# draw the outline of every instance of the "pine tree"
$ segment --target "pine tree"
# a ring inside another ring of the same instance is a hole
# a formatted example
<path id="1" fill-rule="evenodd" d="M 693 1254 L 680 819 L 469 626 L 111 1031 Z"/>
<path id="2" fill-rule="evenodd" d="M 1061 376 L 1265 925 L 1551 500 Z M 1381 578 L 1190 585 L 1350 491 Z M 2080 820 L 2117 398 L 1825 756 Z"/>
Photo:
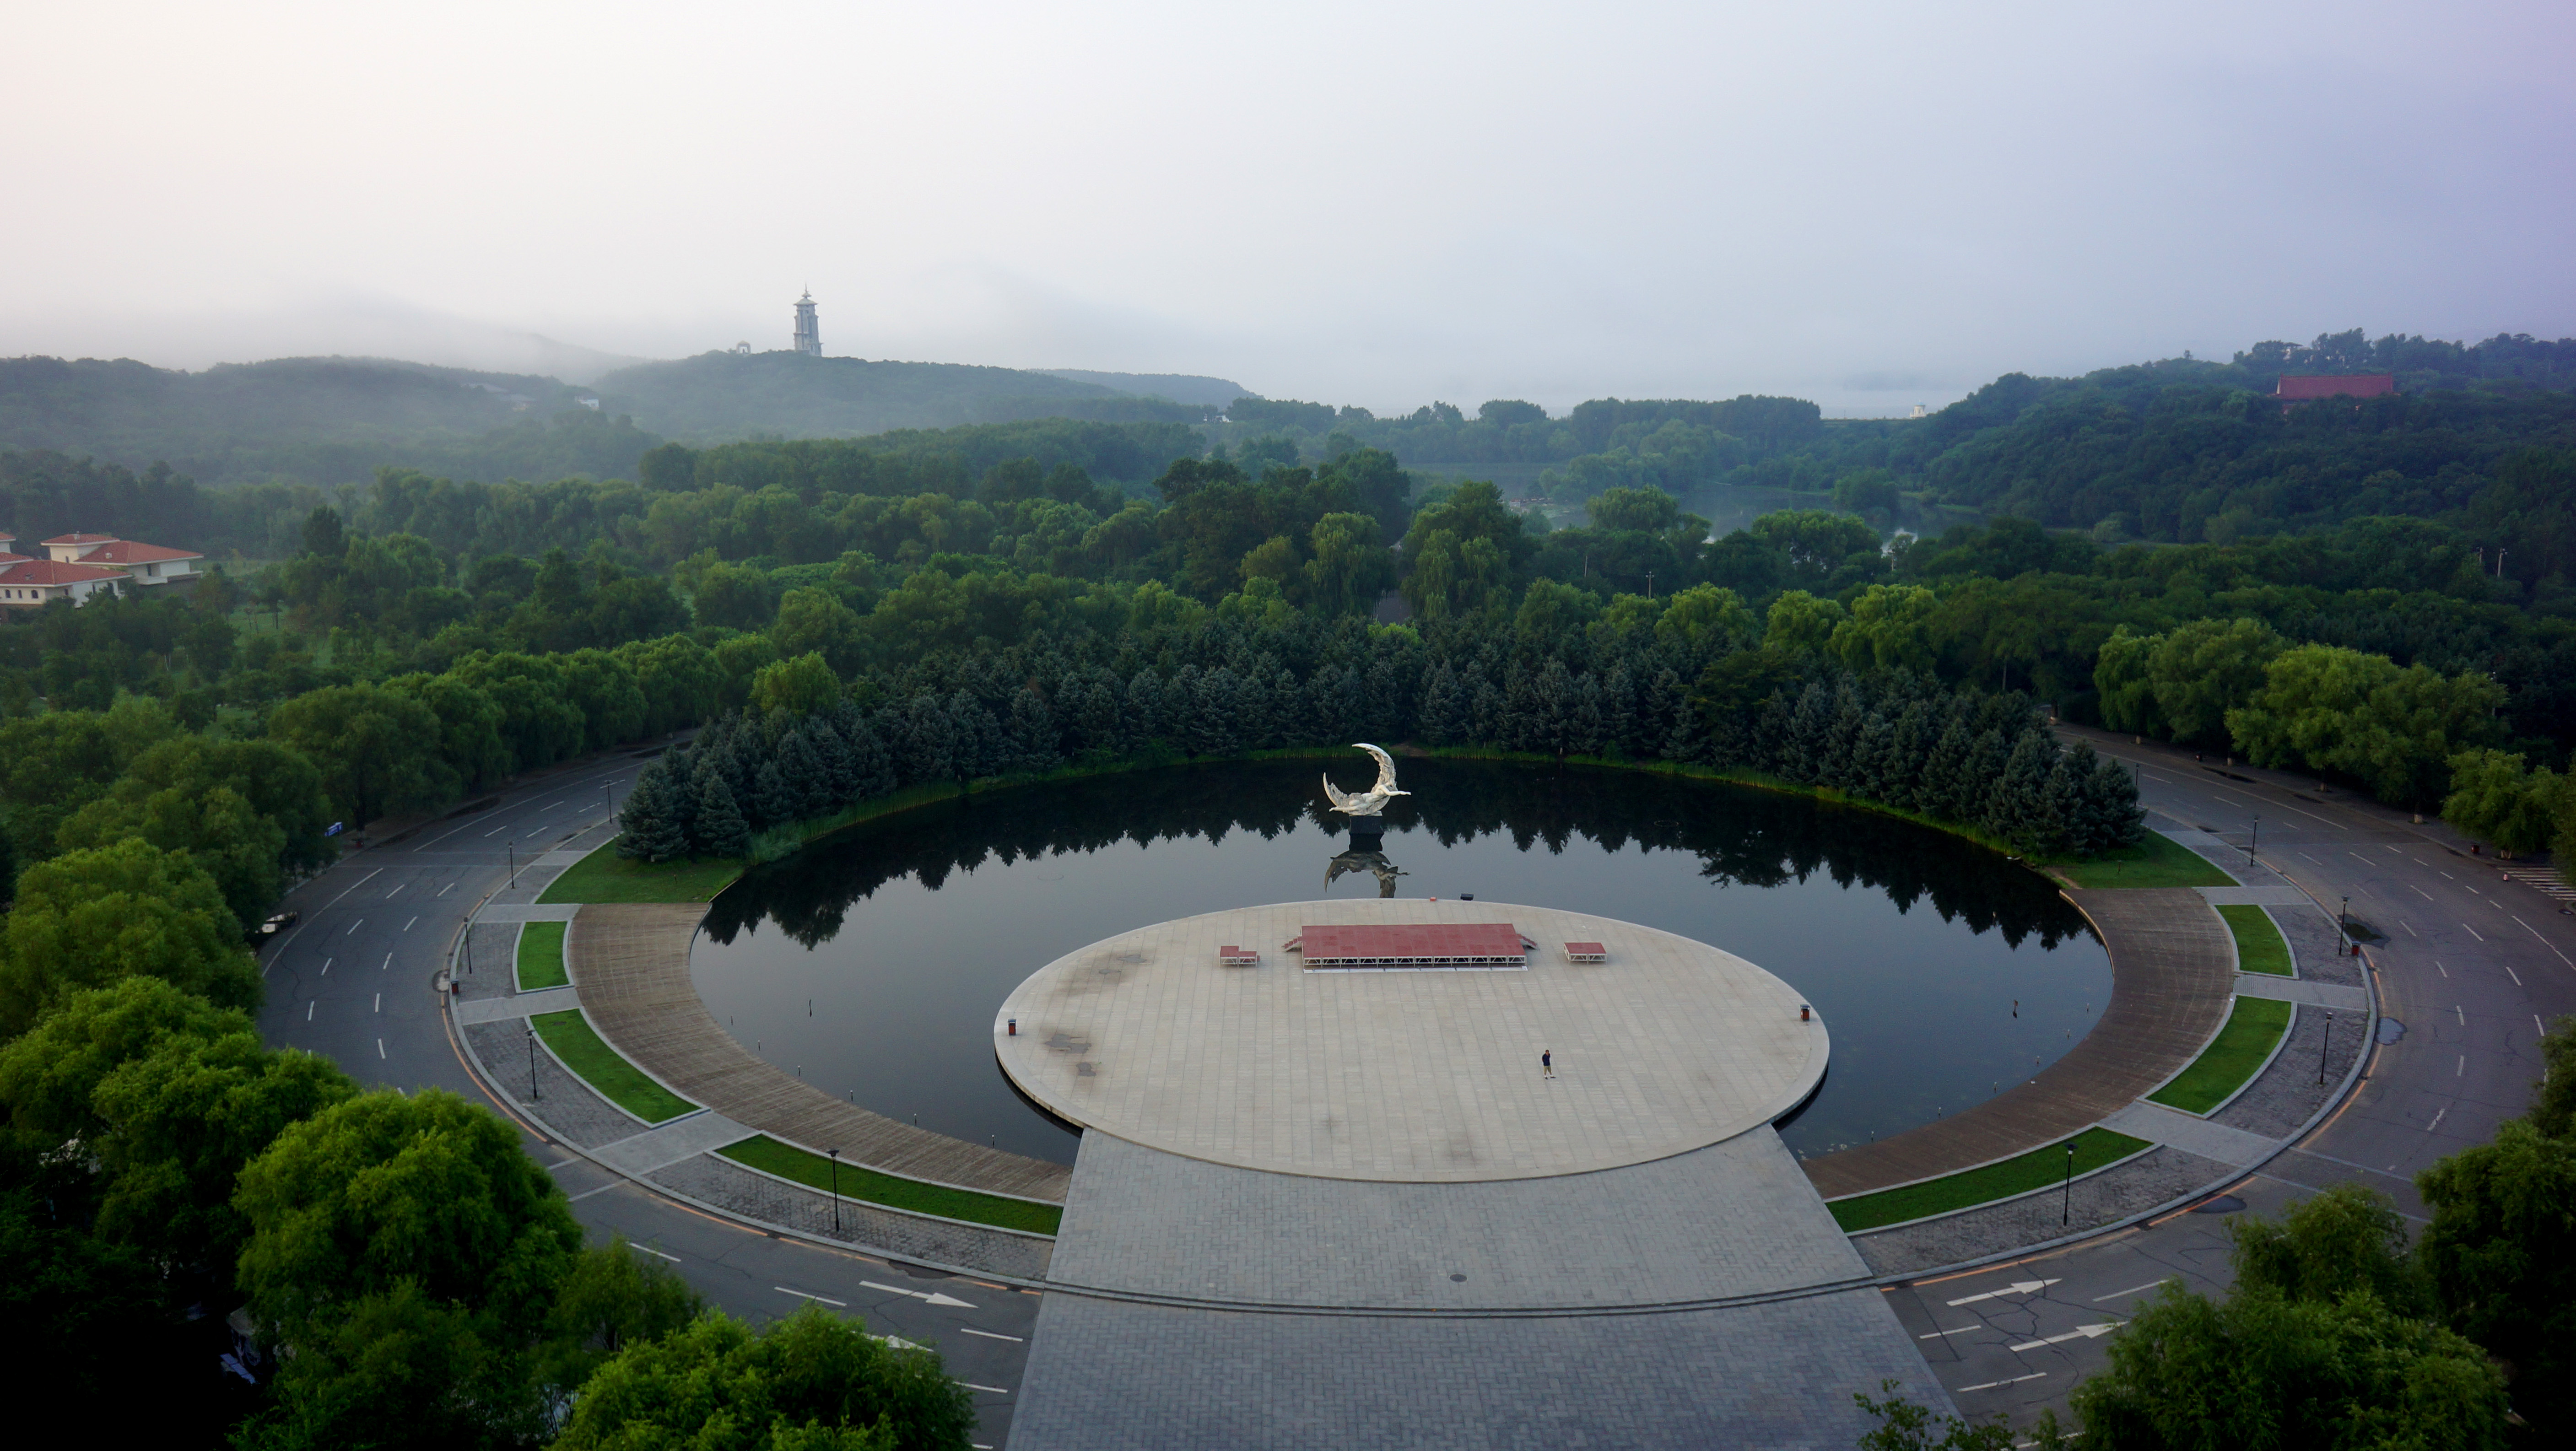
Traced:
<path id="1" fill-rule="evenodd" d="M 1855 754 L 1868 713 L 1868 702 L 1851 675 L 1845 674 L 1836 682 L 1832 699 L 1832 712 L 1822 743 L 1815 756 L 1815 781 L 1821 785 L 1856 791 Z"/>
<path id="2" fill-rule="evenodd" d="M 1945 719 L 1927 723 L 1927 734 L 1937 727 L 1916 785 L 1917 808 L 1935 816 L 1956 821 L 1966 821 L 1962 784 L 1973 752 L 1973 737 L 1955 710 L 1944 711 Z"/>
<path id="3" fill-rule="evenodd" d="M 1125 693 L 1123 733 L 1127 750 L 1142 751 L 1159 742 L 1164 734 L 1163 682 L 1149 670 L 1139 669 L 1130 681 Z"/>
<path id="4" fill-rule="evenodd" d="M 750 852 L 750 830 L 736 801 L 718 773 L 710 771 L 701 774 L 697 790 L 697 805 L 692 842 L 694 854 L 738 860 Z"/>
<path id="5" fill-rule="evenodd" d="M 1419 710 L 1418 733 L 1426 744 L 1437 747 L 1455 744 L 1459 734 L 1459 719 L 1462 713 L 1454 670 L 1445 660 L 1434 666 L 1425 678 Z"/>
<path id="6" fill-rule="evenodd" d="M 1822 682 L 1811 682 L 1799 693 L 1776 769 L 1791 781 L 1813 784 L 1821 780 L 1834 711 L 1834 696 Z"/>
<path id="7" fill-rule="evenodd" d="M 1237 715 L 1239 704 L 1239 679 L 1229 667 L 1219 666 L 1200 674 L 1192 681 L 1193 701 L 1185 723 L 1188 749 L 1195 756 L 1224 756 L 1240 748 Z"/>
<path id="8" fill-rule="evenodd" d="M 618 855 L 653 862 L 664 862 L 686 857 L 689 852 L 688 834 L 670 809 L 674 786 L 672 774 L 662 762 L 655 762 L 640 772 L 619 815 L 621 832 L 618 844 Z"/>
<path id="9" fill-rule="evenodd" d="M 1591 672 L 1585 672 L 1576 681 L 1573 707 L 1569 721 L 1569 746 L 1575 754 L 1599 756 L 1607 752 L 1606 727 L 1603 694 L 1599 678 Z"/>
<path id="10" fill-rule="evenodd" d="M 1562 758 L 1571 749 L 1572 719 L 1576 703 L 1576 693 L 1572 677 L 1561 659 L 1551 657 L 1535 675 L 1531 690 L 1532 719 L 1527 723 L 1531 749 Z"/>
<path id="11" fill-rule="evenodd" d="M 974 695 L 962 687 L 950 693 L 947 708 L 952 753 L 951 769 L 960 782 L 998 775 L 1006 768 L 1004 736 L 999 721 Z"/>
<path id="12" fill-rule="evenodd" d="M 1081 751 L 1121 755 L 1126 749 L 1116 695 L 1105 679 L 1096 676 L 1085 683 L 1076 713 L 1076 729 Z"/>
<path id="13" fill-rule="evenodd" d="M 2137 801 L 2137 783 L 2127 770 L 2114 761 L 2100 757 L 2088 742 L 2079 741 L 2070 754 L 2070 764 L 2075 766 L 2083 783 L 2083 826 L 2077 849 L 2089 855 L 2133 844 L 2143 835 L 2144 810 Z"/>
<path id="14" fill-rule="evenodd" d="M 1889 804 L 1894 791 L 1891 783 L 1901 779 L 1904 773 L 1898 768 L 1894 746 L 1895 726 L 1882 710 L 1872 709 L 1863 720 L 1850 756 L 1845 789 L 1862 798 Z"/>
<path id="15" fill-rule="evenodd" d="M 2038 813 L 2040 825 L 2045 828 L 2045 840 L 2033 839 L 2044 855 L 2056 856 L 2084 850 L 2091 835 L 2089 803 L 2086 794 L 2091 761 L 2079 766 L 2069 752 L 2058 751 L 2041 792 L 2042 810 Z"/>
<path id="16" fill-rule="evenodd" d="M 866 717 L 858 717 L 842 729 L 850 748 L 854 783 L 852 803 L 888 794 L 899 788 L 894 758 L 877 723 Z"/>
<path id="17" fill-rule="evenodd" d="M 1606 752 L 1633 759 L 1639 754 L 1634 683 L 1625 661 L 1613 666 L 1602 682 L 1600 704 L 1602 715 L 1603 746 Z"/>
<path id="18" fill-rule="evenodd" d="M 1952 818 L 1964 824 L 1983 827 L 1990 826 L 1995 801 L 2011 749 L 2000 730 L 1986 729 L 1974 735 L 1961 767 L 1953 798 L 1956 808 Z"/>
<path id="19" fill-rule="evenodd" d="M 1474 744 L 1494 746 L 1502 741 L 1506 728 L 1507 705 L 1503 692 L 1488 678 L 1479 678 L 1473 696 L 1470 731 Z"/>
<path id="20" fill-rule="evenodd" d="M 1674 754 L 1677 744 L 1687 750 L 1688 736 L 1697 724 L 1687 704 L 1685 685 L 1676 670 L 1660 668 L 1648 685 L 1645 706 L 1639 722 L 1641 759 L 1688 759 Z"/>
<path id="21" fill-rule="evenodd" d="M 1996 833 L 2034 853 L 2044 853 L 2060 831 L 2051 816 L 2046 785 L 2057 758 L 2054 741 L 2042 732 L 2023 732 L 2010 751 L 1989 802 L 1986 824 Z"/>
<path id="22" fill-rule="evenodd" d="M 777 761 L 761 764 L 755 773 L 748 822 L 754 831 L 798 821 L 802 802 L 801 793 L 793 787 Z"/>
<path id="23" fill-rule="evenodd" d="M 841 715 L 836 710 L 832 716 L 817 716 L 806 722 L 805 731 L 808 747 L 816 761 L 820 782 L 819 805 L 811 814 L 820 815 L 846 808 L 859 798 L 859 785 L 853 756 L 841 731 L 834 723 Z"/>
<path id="24" fill-rule="evenodd" d="M 1057 747 L 1057 731 L 1052 709 L 1033 683 L 1023 687 L 1012 697 L 1008 736 L 1015 769 L 1033 772 L 1053 770 L 1063 759 Z"/>

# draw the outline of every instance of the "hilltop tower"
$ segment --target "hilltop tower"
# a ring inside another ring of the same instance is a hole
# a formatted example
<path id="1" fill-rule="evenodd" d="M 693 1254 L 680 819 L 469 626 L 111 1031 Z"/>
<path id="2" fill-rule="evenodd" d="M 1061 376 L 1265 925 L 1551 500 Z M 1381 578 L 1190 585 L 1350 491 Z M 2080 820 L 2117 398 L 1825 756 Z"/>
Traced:
<path id="1" fill-rule="evenodd" d="M 792 347 L 797 353 L 819 357 L 821 353 L 816 305 L 808 289 L 796 304 Z"/>

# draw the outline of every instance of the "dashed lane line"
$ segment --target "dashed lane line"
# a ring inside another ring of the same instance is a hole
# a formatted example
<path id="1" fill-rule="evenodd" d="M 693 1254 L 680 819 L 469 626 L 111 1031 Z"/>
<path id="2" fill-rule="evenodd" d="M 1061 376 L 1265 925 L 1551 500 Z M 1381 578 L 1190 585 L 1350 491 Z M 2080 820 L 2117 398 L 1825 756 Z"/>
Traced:
<path id="1" fill-rule="evenodd" d="M 969 1389 L 999 1395 L 1007 1395 L 1011 1393 L 1008 1389 L 959 1381 L 958 1384 Z"/>
<path id="2" fill-rule="evenodd" d="M 668 1253 L 649 1246 L 637 1244 L 631 1244 L 632 1248 L 663 1258 L 673 1263 L 681 1263 L 680 1257 Z"/>
<path id="3" fill-rule="evenodd" d="M 380 1061 L 386 1059 L 386 1053 L 382 1037 L 375 1040 L 379 1051 Z"/>
<path id="4" fill-rule="evenodd" d="M 2517 916 L 2513 919 L 2535 938 L 2543 942 L 2544 946 L 2549 947 L 2552 952 L 2561 957 L 2562 961 L 2576 967 L 2576 960 L 2569 959 L 2565 953 L 2561 951 L 2544 936 Z"/>
<path id="5" fill-rule="evenodd" d="M 2464 922 L 2462 925 L 2464 929 L 2469 931 L 2473 938 L 2482 943 L 2488 940 L 2481 935 L 2477 933 L 2475 929 Z"/>
<path id="6" fill-rule="evenodd" d="M 927 1292 L 862 1280 L 863 1287 L 918 1299 L 935 1306 L 974 1309 L 978 1307 L 941 1293 Z"/>
<path id="7" fill-rule="evenodd" d="M 318 1004 L 318 1000 L 310 1000 L 308 1003 L 308 1024 L 314 1020 L 314 1011 Z"/>
<path id="8" fill-rule="evenodd" d="M 2157 1280 L 2104 1295 L 2093 1297 L 2093 1304 L 2105 1300 L 2124 1297 L 2159 1288 L 2176 1277 L 2169 1276 Z"/>
<path id="9" fill-rule="evenodd" d="M 363 917 L 356 920 L 344 935 L 353 935 L 363 924 L 365 920 Z"/>
<path id="10" fill-rule="evenodd" d="M 2027 1375 L 1957 1388 L 1957 1393 L 1963 1394 L 1969 1392 L 1998 1388 L 2046 1377 L 2048 1372 L 2040 1372 Z"/>
<path id="11" fill-rule="evenodd" d="M 984 1331 L 970 1327 L 960 1327 L 963 1333 L 980 1337 L 1020 1343 L 1025 1343 L 1025 1338 L 993 1332 Z"/>
<path id="12" fill-rule="evenodd" d="M 1970 1333 L 1988 1328 L 1983 1323 L 1919 1335 L 1917 1340 L 1933 1340 L 1966 1333 Z"/>
<path id="13" fill-rule="evenodd" d="M 416 915 L 408 921 L 402 930 L 407 933 L 416 924 L 419 919 Z"/>
<path id="14" fill-rule="evenodd" d="M 2509 964 L 2500 964 L 2508 974 L 2518 988 L 2524 985 Z"/>
<path id="15" fill-rule="evenodd" d="M 2429 893 L 2425 892 L 2421 888 L 2410 883 L 2408 889 L 2417 891 L 2419 895 L 2424 897 L 2428 902 L 2434 900 Z"/>
<path id="16" fill-rule="evenodd" d="M 847 1308 L 847 1302 L 784 1286 L 772 1287 L 782 1293 L 838 1308 Z"/>

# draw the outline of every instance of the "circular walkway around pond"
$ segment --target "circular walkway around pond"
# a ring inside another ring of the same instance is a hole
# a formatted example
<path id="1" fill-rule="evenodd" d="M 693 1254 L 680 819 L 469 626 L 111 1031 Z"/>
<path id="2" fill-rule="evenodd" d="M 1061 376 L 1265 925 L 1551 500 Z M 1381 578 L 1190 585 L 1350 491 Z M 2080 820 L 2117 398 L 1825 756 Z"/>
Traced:
<path id="1" fill-rule="evenodd" d="M 1094 944 L 1041 968 L 1008 997 L 992 1024 L 1001 1064 L 1023 1091 L 1063 1119 L 1167 1152 L 1252 1169 L 1343 1179 L 1462 1183 L 1580 1173 L 1657 1160 L 1722 1141 L 1780 1117 L 1812 1093 L 1825 1072 L 1829 1042 L 1822 1020 L 1800 1021 L 1799 994 L 1762 968 L 1702 942 L 1612 919 L 1503 903 L 1357 899 L 1254 907 L 1161 923 Z M 1537 945 L 1525 970 L 1310 971 L 1281 946 L 1310 926 L 1507 922 Z M 1606 962 L 1569 962 L 1566 942 L 1602 943 Z M 1220 966 L 1224 946 L 1258 951 L 1259 967 Z M 1541 1077 L 1541 1050 L 1554 1051 L 1556 1077 Z"/>

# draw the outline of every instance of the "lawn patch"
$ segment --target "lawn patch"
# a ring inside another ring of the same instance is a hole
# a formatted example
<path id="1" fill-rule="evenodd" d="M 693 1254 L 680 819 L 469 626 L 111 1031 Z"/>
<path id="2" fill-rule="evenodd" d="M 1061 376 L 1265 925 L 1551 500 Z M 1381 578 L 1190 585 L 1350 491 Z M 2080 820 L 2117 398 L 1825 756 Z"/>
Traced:
<path id="1" fill-rule="evenodd" d="M 2227 1099 L 2261 1067 L 2272 1053 L 2291 1017 L 2291 1003 L 2239 996 L 2224 1028 L 2201 1056 L 2165 1086 L 2149 1096 L 2152 1101 L 2187 1112 L 2203 1114 Z"/>
<path id="2" fill-rule="evenodd" d="M 517 989 L 522 992 L 565 986 L 569 980 L 564 948 L 567 922 L 530 922 L 523 924 L 516 951 Z"/>
<path id="3" fill-rule="evenodd" d="M 602 1095 L 644 1121 L 658 1124 L 694 1110 L 697 1106 L 668 1091 L 621 1056 L 601 1038 L 579 1008 L 536 1015 L 530 1020 L 546 1045 L 569 1070 Z"/>
<path id="4" fill-rule="evenodd" d="M 2149 830 L 2138 844 L 2097 854 L 2089 860 L 2052 863 L 2050 869 L 2074 883 L 2080 889 L 2114 889 L 2228 886 L 2236 884 L 2231 877 L 2194 852 L 2160 833 Z"/>
<path id="5" fill-rule="evenodd" d="M 676 903 L 708 901 L 741 874 L 746 863 L 734 860 L 685 861 L 655 864 L 616 855 L 613 840 L 590 853 L 558 876 L 536 899 L 546 904 L 609 903 Z"/>
<path id="6" fill-rule="evenodd" d="M 1997 1163 L 1913 1185 L 1832 1201 L 1827 1206 L 1842 1229 L 1849 1233 L 1941 1214 L 2060 1184 L 2068 1175 L 2066 1144 L 2075 1146 L 2073 1174 L 2082 1175 L 2150 1147 L 2146 1142 L 2096 1126 L 2072 1138 Z"/>
<path id="7" fill-rule="evenodd" d="M 842 1198 L 872 1202 L 893 1208 L 1050 1236 L 1059 1232 L 1061 1208 L 1006 1197 L 922 1183 L 843 1162 L 837 1169 L 837 1187 Z M 836 1180 L 829 1159 L 760 1135 L 723 1148 L 719 1154 L 749 1167 L 829 1192 Z"/>
<path id="8" fill-rule="evenodd" d="M 2252 905 L 2218 906 L 2217 911 L 2226 922 L 2235 941 L 2240 971 L 2288 976 L 2292 974 L 2290 951 L 2278 928 L 2261 907 Z"/>

